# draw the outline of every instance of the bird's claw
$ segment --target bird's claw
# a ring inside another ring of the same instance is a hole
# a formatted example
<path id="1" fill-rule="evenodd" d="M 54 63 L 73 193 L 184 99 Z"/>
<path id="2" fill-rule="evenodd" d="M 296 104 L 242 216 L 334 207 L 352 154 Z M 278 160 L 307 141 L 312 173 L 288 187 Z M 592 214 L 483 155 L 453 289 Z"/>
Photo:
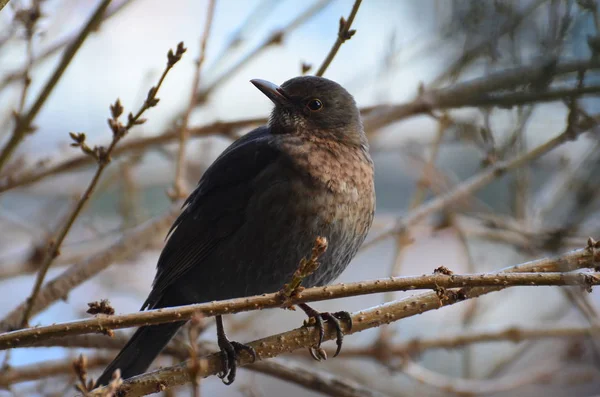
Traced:
<path id="1" fill-rule="evenodd" d="M 229 385 L 233 383 L 235 379 L 237 370 L 237 362 L 240 352 L 245 351 L 252 357 L 252 362 L 255 362 L 257 356 L 254 348 L 248 345 L 233 341 L 230 341 L 226 338 L 219 338 L 218 343 L 221 353 L 223 364 L 223 370 L 218 375 L 222 380 L 224 384 Z"/>
<path id="2" fill-rule="evenodd" d="M 343 311 L 333 313 L 325 312 L 322 313 L 315 310 L 304 304 L 303 306 L 299 305 L 309 317 L 308 321 L 305 322 L 305 326 L 310 326 L 310 320 L 314 319 L 314 326 L 318 329 L 319 335 L 318 343 L 314 346 L 309 348 L 309 351 L 312 357 L 317 361 L 326 360 L 327 356 L 325 351 L 321 347 L 325 334 L 324 322 L 327 321 L 332 324 L 336 332 L 336 342 L 337 348 L 333 357 L 336 357 L 340 353 L 343 343 L 344 333 L 342 329 L 340 320 L 345 321 L 348 325 L 348 330 L 352 330 L 352 319 L 350 313 Z"/>

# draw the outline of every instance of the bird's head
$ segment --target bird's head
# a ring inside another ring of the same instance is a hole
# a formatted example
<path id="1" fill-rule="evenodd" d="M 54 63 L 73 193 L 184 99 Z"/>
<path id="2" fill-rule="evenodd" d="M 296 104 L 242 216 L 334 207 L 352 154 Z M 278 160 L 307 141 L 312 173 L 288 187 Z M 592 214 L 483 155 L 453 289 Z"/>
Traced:
<path id="1" fill-rule="evenodd" d="M 269 98 L 275 105 L 270 118 L 269 124 L 274 134 L 290 134 L 313 135 L 328 139 L 332 139 L 347 144 L 359 146 L 366 146 L 366 139 L 361 122 L 360 114 L 353 97 L 342 86 L 335 82 L 325 78 L 313 76 L 302 76 L 290 79 L 280 86 L 261 79 L 255 79 L 250 81 Z"/>

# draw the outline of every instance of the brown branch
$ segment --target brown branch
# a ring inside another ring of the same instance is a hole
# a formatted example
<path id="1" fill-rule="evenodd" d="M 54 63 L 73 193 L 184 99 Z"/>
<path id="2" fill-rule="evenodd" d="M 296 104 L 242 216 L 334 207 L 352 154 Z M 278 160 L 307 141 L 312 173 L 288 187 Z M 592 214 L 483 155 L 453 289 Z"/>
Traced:
<path id="1" fill-rule="evenodd" d="M 595 267 L 600 259 L 600 253 L 587 248 L 573 251 L 561 256 L 533 261 L 510 268 L 512 274 L 498 273 L 494 274 L 454 275 L 437 274 L 420 276 L 391 278 L 310 288 L 290 298 L 290 304 L 320 301 L 396 290 L 435 289 L 439 304 L 443 305 L 446 301 L 465 299 L 462 294 L 448 294 L 452 296 L 444 296 L 445 289 L 473 287 L 470 291 L 477 290 L 476 286 L 485 286 L 496 289 L 520 285 L 579 285 L 588 289 L 600 281 L 595 273 L 548 273 L 548 268 L 564 272 L 587 267 Z M 98 332 L 111 333 L 113 329 L 187 320 L 196 313 L 201 313 L 206 317 L 270 308 L 276 308 L 282 306 L 279 292 L 257 296 L 154 310 L 123 315 L 107 316 L 100 316 L 90 319 L 21 330 L 0 334 L 0 350 L 28 345 L 47 338 Z M 526 273 L 531 271 L 538 272 L 547 272 L 546 274 Z M 412 308 L 406 308 L 406 313 L 410 313 Z"/>
<path id="2" fill-rule="evenodd" d="M 0 11 L 8 4 L 10 0 L 0 0 Z"/>
<path id="3" fill-rule="evenodd" d="M 555 338 L 581 338 L 589 336 L 590 332 L 600 332 L 600 328 L 580 327 L 582 328 L 559 328 L 525 329 L 517 327 L 511 327 L 498 331 L 478 331 L 450 336 L 443 336 L 435 338 L 414 338 L 408 341 L 387 346 L 387 353 L 394 356 L 418 355 L 428 350 L 439 349 L 457 349 L 474 344 L 483 343 L 506 342 L 519 343 L 523 341 L 537 340 Z M 340 354 L 341 356 L 358 357 L 372 357 L 376 356 L 376 349 L 373 347 L 359 348 L 347 347 Z"/>
<path id="4" fill-rule="evenodd" d="M 383 397 L 382 394 L 363 386 L 352 380 L 340 377 L 326 372 L 320 369 L 313 369 L 295 361 L 279 359 L 259 362 L 247 367 L 249 370 L 267 375 L 296 384 L 309 390 L 313 390 L 327 395 L 339 397 Z M 19 367 L 12 367 L 0 374 L 0 388 L 8 388 L 14 384 L 46 378 L 72 374 L 73 370 L 72 360 L 64 359 L 43 362 Z M 86 369 L 101 368 L 111 362 L 111 356 L 98 355 L 87 358 Z M 204 348 L 209 346 L 214 349 L 214 344 L 210 343 Z"/>
<path id="5" fill-rule="evenodd" d="M 175 54 L 170 50 L 167 56 L 167 64 L 156 86 L 151 88 L 145 101 L 135 116 L 129 112 L 127 125 L 122 125 L 118 119 L 123 112 L 123 108 L 118 99 L 111 107 L 112 118 L 108 121 L 114 135 L 108 148 L 96 147 L 92 150 L 85 144 L 85 137 L 83 133 L 75 134 L 71 133 L 71 137 L 75 142 L 71 146 L 80 147 L 83 152 L 95 158 L 98 165 L 95 173 L 85 191 L 68 216 L 65 223 L 51 242 L 47 253 L 37 275 L 34 287 L 23 312 L 20 327 L 26 326 L 48 270 L 53 261 L 60 253 L 60 248 L 76 219 L 91 196 L 104 170 L 111 161 L 111 153 L 120 140 L 128 133 L 131 128 L 146 121 L 140 117 L 150 108 L 156 106 L 159 100 L 156 96 L 167 74 L 178 61 L 186 50 L 181 42 L 178 46 Z"/>
<path id="6" fill-rule="evenodd" d="M 477 287 L 468 290 L 465 295 L 457 293 L 449 293 L 441 300 L 438 293 L 432 292 L 417 295 L 358 312 L 352 314 L 353 327 L 350 331 L 346 323 L 342 325 L 343 331 L 348 334 L 359 332 L 376 327 L 418 314 L 433 310 L 502 289 L 502 287 Z M 302 348 L 313 346 L 318 340 L 318 332 L 302 327 L 281 334 L 275 335 L 249 343 L 256 351 L 259 358 L 273 357 Z M 128 397 L 148 394 L 159 387 L 166 388 L 189 382 L 189 374 L 185 363 L 172 367 L 166 368 L 132 378 L 125 382 L 121 389 Z M 537 260 L 506 269 L 506 273 L 539 271 L 544 272 L 561 270 L 567 267 L 573 269 L 582 266 L 587 266 L 600 259 L 596 253 L 593 258 L 589 250 L 584 249 L 571 252 L 562 256 Z M 205 372 L 198 375 L 207 376 L 215 374 L 222 370 L 221 353 L 216 353 L 206 357 Z M 328 323 L 324 340 L 330 340 L 336 337 L 335 331 Z M 243 366 L 252 363 L 252 358 L 247 354 L 242 354 L 240 360 L 239 365 Z M 92 392 L 93 396 L 100 395 L 102 388 Z M 4 343 L 2 334 L 0 336 L 0 349 Z M 349 285 L 342 285 L 346 290 Z M 304 294 L 314 289 L 307 289 Z"/>
<path id="7" fill-rule="evenodd" d="M 295 361 L 276 359 L 274 360 L 258 361 L 247 368 L 251 370 L 275 377 L 275 378 L 294 383 L 308 389 L 327 395 L 337 397 L 383 397 L 385 395 L 369 387 L 360 384 L 353 380 L 341 377 L 328 373 L 321 369 L 314 369 Z"/>
<path id="8" fill-rule="evenodd" d="M 354 4 L 349 15 L 348 19 L 340 18 L 338 33 L 337 38 L 333 46 L 327 56 L 318 70 L 315 75 L 318 76 L 323 76 L 336 54 L 343 43 L 351 38 L 356 32 L 356 30 L 349 30 L 355 18 L 359 8 L 362 0 L 355 0 Z"/>
<path id="9" fill-rule="evenodd" d="M 387 354 L 403 358 L 407 355 L 416 356 L 427 350 L 440 349 L 456 349 L 478 343 L 489 343 L 509 341 L 514 343 L 553 338 L 579 338 L 586 337 L 591 332 L 598 332 L 600 329 L 580 328 L 559 328 L 527 329 L 516 327 L 512 327 L 499 331 L 481 331 L 451 336 L 444 336 L 436 338 L 416 338 L 400 343 L 387 346 Z M 347 380 L 334 377 L 321 371 L 313 371 L 295 362 L 275 360 L 261 361 L 246 367 L 250 370 L 275 376 L 323 393 L 333 395 L 347 389 L 345 382 L 349 383 L 350 389 L 352 393 L 363 392 L 362 388 Z M 38 343 L 32 347 L 42 346 L 51 347 L 57 346 L 71 348 L 100 348 L 117 350 L 122 348 L 129 339 L 123 335 L 111 339 L 98 335 L 80 335 L 73 337 L 47 340 Z M 367 358 L 377 358 L 378 352 L 376 347 L 345 347 L 341 354 L 346 357 Z M 186 350 L 169 345 L 162 354 L 171 355 L 179 359 L 185 359 L 187 354 Z M 13 368 L 11 373 L 4 378 L 0 374 L 0 386 L 10 384 L 5 379 L 21 378 L 20 372 L 22 368 Z M 206 342 L 200 342 L 203 352 L 210 348 L 216 350 L 214 343 Z M 54 376 L 54 374 L 47 374 L 43 371 L 42 376 Z"/>
<path id="10" fill-rule="evenodd" d="M 476 395 L 485 395 L 510 391 L 524 386 L 542 382 L 560 370 L 558 363 L 542 365 L 541 368 L 535 368 L 527 370 L 515 375 L 507 375 L 499 378 L 482 380 L 476 379 L 472 379 L 456 378 L 443 375 L 430 370 L 409 360 L 401 366 L 402 373 L 416 380 L 421 384 L 434 387 L 447 393 L 451 393 L 463 396 Z"/>
<path id="11" fill-rule="evenodd" d="M 31 381 L 39 380 L 44 378 L 65 375 L 69 375 L 73 374 L 73 361 L 65 358 L 60 360 L 49 361 L 18 367 L 12 367 L 5 371 L 0 372 L 0 389 L 6 389 L 15 384 Z M 106 365 L 111 362 L 113 357 L 102 355 L 98 355 L 87 359 L 87 367 L 101 367 Z"/>
<path id="12" fill-rule="evenodd" d="M 188 129 L 189 119 L 195 104 L 196 91 L 197 91 L 200 81 L 201 68 L 205 58 L 206 47 L 213 19 L 216 0 L 209 0 L 207 14 L 203 33 L 200 42 L 199 57 L 196 63 L 196 67 L 191 87 L 190 98 L 179 129 L 179 144 L 176 167 L 173 197 L 180 198 L 185 198 L 188 194 L 185 175 L 185 149 L 188 136 Z"/>
<path id="13" fill-rule="evenodd" d="M 86 155 L 80 155 L 69 159 L 63 160 L 59 163 L 49 167 L 44 168 L 36 165 L 32 169 L 20 172 L 19 176 L 9 175 L 5 176 L 3 180 L 0 180 L 0 193 L 18 187 L 26 186 L 41 180 L 51 175 L 59 174 L 78 169 L 85 166 L 93 164 L 93 159 Z M 241 129 L 246 129 L 266 124 L 268 119 L 263 117 L 229 121 L 216 121 L 208 125 L 197 127 L 188 128 L 188 134 L 190 138 L 197 138 L 215 135 L 221 135 L 232 138 L 237 138 L 236 132 Z M 119 145 L 113 152 L 113 157 L 142 151 L 154 146 L 162 146 L 178 139 L 179 135 L 177 130 L 172 130 L 159 135 L 131 139 Z M 377 107 L 366 107 L 361 109 L 362 114 L 368 114 L 373 111 Z"/>
<path id="14" fill-rule="evenodd" d="M 469 101 L 465 101 L 462 106 L 468 107 L 471 106 L 496 106 L 506 108 L 534 103 L 540 103 L 554 101 L 558 101 L 570 96 L 577 95 L 575 96 L 596 95 L 600 92 L 600 85 L 592 85 L 580 88 L 576 87 L 577 88 L 552 89 L 540 92 L 520 92 L 505 94 L 495 94 L 482 96 L 478 98 L 473 98 Z"/>
<path id="15" fill-rule="evenodd" d="M 58 300 L 65 299 L 71 290 L 88 280 L 115 262 L 143 250 L 151 244 L 154 236 L 165 233 L 171 225 L 180 212 L 181 201 L 172 205 L 166 213 L 139 226 L 126 233 L 116 242 L 105 249 L 81 262 L 72 266 L 45 285 L 40 291 L 37 299 L 31 310 L 32 315 L 39 313 Z M 0 321 L 0 332 L 14 329 L 18 326 L 28 302 L 23 302 L 14 309 Z"/>
<path id="16" fill-rule="evenodd" d="M 23 172 L 17 177 L 11 176 L 7 176 L 0 183 L 0 193 L 18 187 L 29 185 L 45 178 L 49 176 L 59 174 L 78 169 L 85 166 L 93 164 L 93 159 L 86 155 L 80 155 L 67 160 L 64 160 L 59 163 L 41 170 L 36 167 L 28 171 Z M 190 128 L 188 132 L 190 137 L 204 137 L 212 135 L 218 135 L 233 136 L 235 131 L 242 128 L 247 128 L 266 123 L 267 119 L 263 117 L 257 118 L 245 119 L 227 122 L 218 121 L 205 126 Z M 175 130 L 159 135 L 132 139 L 115 148 L 113 153 L 113 157 L 133 152 L 137 152 L 149 148 L 147 147 L 162 145 L 178 139 L 178 132 Z"/>
<path id="17" fill-rule="evenodd" d="M 10 138 L 0 153 L 0 172 L 14 151 L 27 134 L 33 131 L 32 122 L 38 113 L 79 49 L 92 30 L 96 28 L 111 0 L 103 0 L 94 12 L 75 40 L 66 48 L 62 58 L 36 100 L 27 113 L 16 121 L 14 129 Z"/>
<path id="18" fill-rule="evenodd" d="M 394 122 L 420 114 L 427 113 L 433 110 L 440 110 L 472 106 L 479 106 L 479 101 L 484 95 L 495 91 L 511 89 L 520 86 L 534 83 L 543 78 L 578 72 L 582 70 L 595 70 L 600 68 L 600 59 L 592 59 L 590 60 L 574 60 L 557 63 L 542 62 L 531 65 L 513 67 L 464 82 L 455 84 L 442 89 L 428 90 L 423 91 L 411 102 L 387 107 L 385 110 L 373 112 L 370 117 L 366 118 L 364 123 L 365 129 L 370 135 L 374 135 L 380 128 Z"/>

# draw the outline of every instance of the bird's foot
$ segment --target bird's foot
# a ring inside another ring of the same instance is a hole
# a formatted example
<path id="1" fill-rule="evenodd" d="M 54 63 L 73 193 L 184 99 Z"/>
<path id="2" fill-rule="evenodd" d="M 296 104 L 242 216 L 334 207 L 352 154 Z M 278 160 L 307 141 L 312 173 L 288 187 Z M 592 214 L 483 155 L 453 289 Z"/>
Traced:
<path id="1" fill-rule="evenodd" d="M 310 326 L 310 319 L 314 320 L 314 325 L 317 329 L 319 333 L 319 339 L 317 345 L 309 348 L 310 355 L 316 360 L 319 361 L 327 359 L 325 352 L 320 348 L 325 335 L 325 331 L 324 322 L 327 321 L 331 323 L 336 331 L 336 342 L 337 348 L 334 357 L 335 357 L 340 353 L 343 343 L 344 333 L 342 329 L 340 320 L 345 321 L 348 325 L 348 330 L 352 330 L 352 319 L 350 313 L 343 311 L 333 313 L 325 312 L 320 312 L 303 303 L 298 305 L 308 316 L 310 318 L 305 322 L 305 326 Z"/>
<path id="2" fill-rule="evenodd" d="M 233 383 L 235 379 L 237 370 L 237 361 L 241 352 L 246 351 L 252 358 L 253 363 L 256 359 L 257 355 L 255 350 L 253 347 L 237 342 L 229 340 L 224 332 L 222 325 L 222 323 L 220 328 L 218 320 L 217 334 L 218 340 L 218 345 L 220 349 L 223 363 L 223 369 L 218 375 L 227 386 Z"/>

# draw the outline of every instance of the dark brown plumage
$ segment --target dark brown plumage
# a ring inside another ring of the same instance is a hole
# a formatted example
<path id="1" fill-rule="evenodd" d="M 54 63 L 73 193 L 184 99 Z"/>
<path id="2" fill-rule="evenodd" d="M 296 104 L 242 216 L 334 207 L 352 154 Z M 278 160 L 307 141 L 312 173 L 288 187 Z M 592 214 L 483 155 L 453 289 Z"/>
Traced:
<path id="1" fill-rule="evenodd" d="M 373 220 L 375 201 L 372 164 L 358 109 L 351 95 L 338 84 L 325 78 L 306 76 L 289 80 L 280 87 L 262 80 L 251 81 L 276 104 L 268 125 L 257 129 L 239 139 L 223 152 L 202 177 L 196 189 L 186 201 L 185 208 L 174 224 L 169 238 L 159 259 L 153 288 L 142 308 L 152 309 L 275 292 L 290 280 L 301 259 L 309 254 L 317 236 L 327 237 L 328 249 L 320 258 L 320 267 L 302 282 L 304 287 L 328 284 L 344 270 L 364 240 Z M 99 379 L 99 384 L 107 384 L 114 369 L 120 368 L 124 379 L 144 372 L 184 322 L 141 327 Z M 217 322 L 220 346 L 227 363 L 222 375 L 230 383 L 234 380 L 236 352 L 247 347 L 227 340 L 219 316 Z M 337 322 L 334 316 L 319 313 L 302 304 L 308 315 Z"/>

